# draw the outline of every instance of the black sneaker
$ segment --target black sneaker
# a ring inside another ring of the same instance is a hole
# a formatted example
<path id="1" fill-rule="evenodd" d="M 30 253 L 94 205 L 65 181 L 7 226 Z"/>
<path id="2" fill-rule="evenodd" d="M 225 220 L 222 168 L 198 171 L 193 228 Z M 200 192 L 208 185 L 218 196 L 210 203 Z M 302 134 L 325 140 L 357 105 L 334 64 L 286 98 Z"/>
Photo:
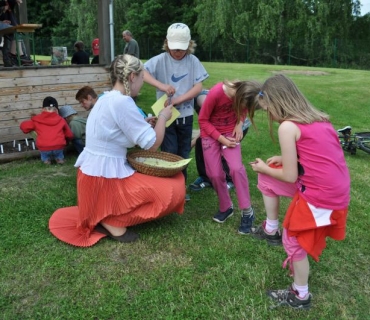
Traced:
<path id="1" fill-rule="evenodd" d="M 225 212 L 221 212 L 219 211 L 214 215 L 213 220 L 219 223 L 223 223 L 229 218 L 233 215 L 233 207 L 228 208 Z"/>
<path id="2" fill-rule="evenodd" d="M 189 185 L 189 188 L 193 191 L 200 191 L 205 188 L 210 187 L 211 187 L 211 184 L 203 179 L 202 177 L 198 177 L 193 183 Z"/>
<path id="3" fill-rule="evenodd" d="M 240 226 L 238 229 L 238 233 L 243 235 L 251 233 L 251 229 L 253 224 L 254 219 L 255 219 L 254 211 L 253 208 L 251 213 L 244 213 L 242 210 L 241 215 L 241 221 Z"/>
<path id="4" fill-rule="evenodd" d="M 275 246 L 282 245 L 282 236 L 280 230 L 275 231 L 275 233 L 271 234 L 266 232 L 265 228 L 266 222 L 265 220 L 261 225 L 256 228 L 252 228 L 252 232 L 251 233 L 254 238 L 261 240 L 266 240 L 269 245 Z"/>
<path id="5" fill-rule="evenodd" d="M 232 183 L 234 182 L 228 181 L 227 184 L 228 190 L 230 190 L 234 188 L 236 186 Z"/>
<path id="6" fill-rule="evenodd" d="M 311 293 L 308 293 L 304 298 L 300 298 L 297 291 L 295 290 L 290 286 L 288 289 L 278 290 L 271 290 L 267 291 L 267 295 L 276 303 L 273 307 L 274 308 L 283 305 L 287 305 L 293 308 L 298 309 L 309 309 L 311 306 L 311 297 L 312 297 Z"/>

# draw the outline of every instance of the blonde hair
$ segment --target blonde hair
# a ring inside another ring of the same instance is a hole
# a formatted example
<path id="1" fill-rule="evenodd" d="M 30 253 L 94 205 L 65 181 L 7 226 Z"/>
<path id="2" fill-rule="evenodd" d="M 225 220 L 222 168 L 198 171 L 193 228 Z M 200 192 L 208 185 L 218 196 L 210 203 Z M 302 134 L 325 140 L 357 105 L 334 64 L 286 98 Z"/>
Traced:
<path id="1" fill-rule="evenodd" d="M 57 112 L 59 115 L 59 109 L 55 107 L 45 106 L 47 107 L 43 107 L 43 110 L 49 112 Z"/>
<path id="2" fill-rule="evenodd" d="M 131 73 L 138 74 L 144 70 L 143 63 L 137 58 L 131 55 L 126 54 L 122 55 L 118 55 L 111 64 L 110 69 L 110 78 L 113 87 L 118 81 L 124 85 L 126 95 L 130 96 L 131 92 L 129 84 L 129 78 Z"/>
<path id="3" fill-rule="evenodd" d="M 195 52 L 195 48 L 197 45 L 195 41 L 194 40 L 190 40 L 189 43 L 188 50 L 187 48 L 187 53 L 186 53 L 187 55 L 192 54 Z M 167 52 L 171 51 L 170 50 L 168 46 L 168 42 L 166 38 L 164 41 L 164 43 L 162 49 L 163 50 Z"/>
<path id="4" fill-rule="evenodd" d="M 282 122 L 286 120 L 294 121 L 299 123 L 308 124 L 315 122 L 325 122 L 329 120 L 329 116 L 325 113 L 316 109 L 304 96 L 291 79 L 282 74 L 278 74 L 271 77 L 266 80 L 259 95 L 259 101 L 263 100 L 266 105 L 269 119 L 270 132 L 272 136 L 272 121 Z"/>
<path id="5" fill-rule="evenodd" d="M 256 81 L 249 80 L 247 81 L 231 81 L 225 80 L 223 83 L 225 86 L 235 92 L 233 99 L 233 105 L 232 107 L 236 114 L 237 119 L 240 119 L 242 114 L 245 109 L 247 109 L 247 113 L 250 120 L 253 125 L 254 125 L 253 119 L 255 110 L 258 110 L 260 107 L 258 103 L 258 94 L 261 90 L 262 84 Z"/>

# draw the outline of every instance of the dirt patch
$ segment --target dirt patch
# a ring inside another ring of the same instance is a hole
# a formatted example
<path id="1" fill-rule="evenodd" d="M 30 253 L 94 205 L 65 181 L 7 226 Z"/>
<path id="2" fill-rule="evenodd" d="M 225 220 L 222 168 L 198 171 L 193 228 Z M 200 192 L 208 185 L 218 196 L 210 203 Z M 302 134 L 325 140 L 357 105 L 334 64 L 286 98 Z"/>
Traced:
<path id="1" fill-rule="evenodd" d="M 294 74 L 312 76 L 318 76 L 329 75 L 329 73 L 327 72 L 322 71 L 306 70 L 281 70 L 279 71 L 272 71 L 273 74 Z"/>
<path id="2" fill-rule="evenodd" d="M 33 139 L 25 139 L 21 140 L 16 140 L 9 142 L 0 143 L 0 154 L 4 154 L 15 153 L 25 152 L 29 151 L 36 150 L 36 147 Z"/>

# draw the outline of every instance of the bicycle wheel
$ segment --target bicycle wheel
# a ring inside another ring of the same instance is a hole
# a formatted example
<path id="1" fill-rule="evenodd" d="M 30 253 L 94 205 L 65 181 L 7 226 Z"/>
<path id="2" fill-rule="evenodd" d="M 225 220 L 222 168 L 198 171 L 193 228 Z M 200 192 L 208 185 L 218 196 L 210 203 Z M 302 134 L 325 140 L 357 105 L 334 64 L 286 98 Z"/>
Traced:
<path id="1" fill-rule="evenodd" d="M 361 132 L 355 134 L 356 139 L 358 148 L 370 154 L 370 132 Z"/>
<path id="2" fill-rule="evenodd" d="M 352 155 L 356 154 L 356 145 L 354 144 L 354 140 L 352 136 L 349 134 L 338 133 L 338 138 L 343 150 L 348 152 Z"/>

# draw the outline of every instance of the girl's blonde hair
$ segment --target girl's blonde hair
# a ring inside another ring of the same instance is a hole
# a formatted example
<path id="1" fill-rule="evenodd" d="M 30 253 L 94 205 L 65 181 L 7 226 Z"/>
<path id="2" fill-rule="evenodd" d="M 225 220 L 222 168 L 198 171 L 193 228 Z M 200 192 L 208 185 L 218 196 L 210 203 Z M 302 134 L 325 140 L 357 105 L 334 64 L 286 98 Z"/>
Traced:
<path id="1" fill-rule="evenodd" d="M 262 84 L 256 81 L 249 80 L 247 81 L 230 81 L 226 80 L 222 83 L 228 88 L 235 92 L 233 99 L 233 105 L 232 107 L 236 114 L 237 119 L 240 119 L 246 108 L 248 116 L 253 126 L 254 124 L 253 119 L 255 110 L 259 109 L 260 107 L 258 103 L 258 94 L 261 90 Z"/>
<path id="2" fill-rule="evenodd" d="M 131 73 L 138 74 L 144 70 L 143 63 L 137 58 L 131 55 L 126 54 L 122 55 L 118 55 L 111 64 L 110 69 L 110 78 L 113 87 L 118 81 L 124 85 L 126 95 L 130 96 L 131 92 L 130 93 L 129 78 Z"/>
<path id="3" fill-rule="evenodd" d="M 320 122 L 324 122 L 329 120 L 329 116 L 325 113 L 316 109 L 304 96 L 291 79 L 282 74 L 278 74 L 267 79 L 263 85 L 258 97 L 260 102 L 262 99 L 267 108 L 267 112 L 269 117 L 269 122 L 270 132 L 272 135 L 272 122 L 274 121 L 281 122 L 285 120 L 295 121 L 299 123 L 308 124 L 319 121 Z"/>
<path id="4" fill-rule="evenodd" d="M 192 54 L 195 52 L 195 47 L 197 46 L 195 41 L 194 40 L 190 40 L 189 43 L 188 50 L 187 48 L 187 53 L 186 53 L 187 55 Z M 164 43 L 162 49 L 167 52 L 171 51 L 170 50 L 168 46 L 167 38 L 166 40 L 165 38 Z"/>

